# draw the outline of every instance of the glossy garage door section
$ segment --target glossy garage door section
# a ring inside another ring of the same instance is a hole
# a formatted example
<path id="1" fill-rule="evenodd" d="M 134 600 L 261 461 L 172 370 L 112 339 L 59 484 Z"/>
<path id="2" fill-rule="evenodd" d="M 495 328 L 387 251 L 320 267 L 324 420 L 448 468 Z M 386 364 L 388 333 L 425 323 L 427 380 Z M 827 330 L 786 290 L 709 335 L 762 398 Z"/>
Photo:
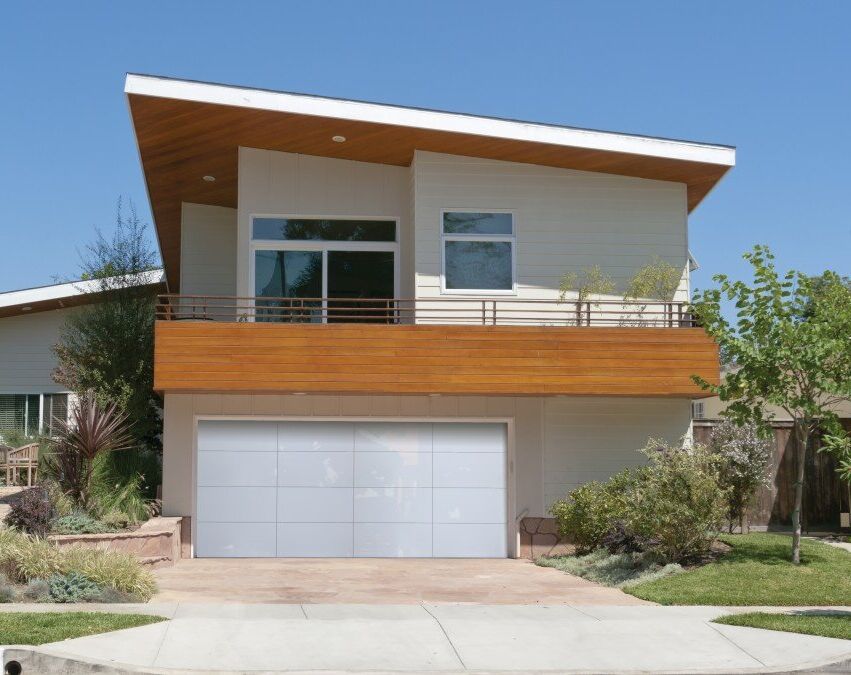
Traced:
<path id="1" fill-rule="evenodd" d="M 204 420 L 198 423 L 196 556 L 207 557 L 501 557 L 507 556 L 506 427 L 500 423 L 289 422 Z"/>

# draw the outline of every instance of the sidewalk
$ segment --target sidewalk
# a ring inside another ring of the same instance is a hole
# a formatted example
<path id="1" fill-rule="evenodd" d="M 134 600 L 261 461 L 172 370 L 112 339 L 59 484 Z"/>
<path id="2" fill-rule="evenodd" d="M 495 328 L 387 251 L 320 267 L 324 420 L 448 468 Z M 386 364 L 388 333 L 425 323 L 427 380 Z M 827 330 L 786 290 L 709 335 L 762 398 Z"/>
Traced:
<path id="1" fill-rule="evenodd" d="M 318 605 L 150 604 L 131 606 L 99 606 L 106 611 L 142 611 L 172 618 L 167 622 L 38 647 L 40 653 L 111 664 L 113 668 L 97 672 L 151 672 L 188 671 L 221 672 L 373 671 L 390 672 L 458 671 L 665 672 L 777 672 L 851 659 L 851 641 L 839 640 L 713 624 L 709 620 L 730 611 L 746 611 L 711 607 L 484 605 L 437 604 L 407 605 Z M 67 664 L 53 672 L 84 672 Z M 31 606 L 6 606 L 3 611 L 27 611 Z M 37 612 L 57 609 L 39 605 Z"/>

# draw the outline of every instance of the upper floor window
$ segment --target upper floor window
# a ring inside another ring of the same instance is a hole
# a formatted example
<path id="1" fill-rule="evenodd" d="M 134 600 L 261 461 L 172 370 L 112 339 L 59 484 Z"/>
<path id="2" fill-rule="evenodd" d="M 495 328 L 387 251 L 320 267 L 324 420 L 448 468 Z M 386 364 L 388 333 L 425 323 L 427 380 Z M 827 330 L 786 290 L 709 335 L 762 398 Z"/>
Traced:
<path id="1" fill-rule="evenodd" d="M 392 220 L 289 218 L 268 217 L 254 217 L 252 236 L 254 240 L 291 241 L 295 240 L 392 242 L 396 242 L 396 221 Z"/>
<path id="2" fill-rule="evenodd" d="M 505 294 L 514 292 L 515 285 L 514 270 L 515 241 L 514 218 L 511 212 L 483 212 L 443 211 L 442 216 L 442 230 L 443 290 L 447 292 Z"/>

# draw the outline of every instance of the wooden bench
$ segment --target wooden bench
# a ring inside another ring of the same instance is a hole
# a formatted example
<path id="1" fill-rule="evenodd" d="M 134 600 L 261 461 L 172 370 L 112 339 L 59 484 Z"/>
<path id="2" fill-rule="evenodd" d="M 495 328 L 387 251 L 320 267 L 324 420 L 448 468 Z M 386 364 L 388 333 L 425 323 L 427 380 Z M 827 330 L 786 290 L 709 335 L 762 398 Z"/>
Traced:
<path id="1" fill-rule="evenodd" d="M 37 476 L 39 447 L 37 443 L 33 443 L 16 448 L 6 450 L 0 466 L 0 470 L 5 469 L 6 486 L 22 484 L 18 482 L 26 472 L 26 487 L 34 486 Z"/>

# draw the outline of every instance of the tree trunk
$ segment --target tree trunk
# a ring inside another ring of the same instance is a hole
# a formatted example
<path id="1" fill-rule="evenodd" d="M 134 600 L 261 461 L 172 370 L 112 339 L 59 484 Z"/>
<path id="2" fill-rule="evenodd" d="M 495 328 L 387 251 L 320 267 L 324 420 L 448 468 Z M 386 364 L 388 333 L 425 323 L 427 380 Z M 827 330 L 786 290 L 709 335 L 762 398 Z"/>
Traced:
<path id="1" fill-rule="evenodd" d="M 794 506 L 792 514 L 793 535 L 792 546 L 792 563 L 800 565 L 800 543 L 802 532 L 802 507 L 806 457 L 809 444 L 810 428 L 809 420 L 795 420 L 796 444 L 796 457 L 797 461 L 794 500 Z"/>

